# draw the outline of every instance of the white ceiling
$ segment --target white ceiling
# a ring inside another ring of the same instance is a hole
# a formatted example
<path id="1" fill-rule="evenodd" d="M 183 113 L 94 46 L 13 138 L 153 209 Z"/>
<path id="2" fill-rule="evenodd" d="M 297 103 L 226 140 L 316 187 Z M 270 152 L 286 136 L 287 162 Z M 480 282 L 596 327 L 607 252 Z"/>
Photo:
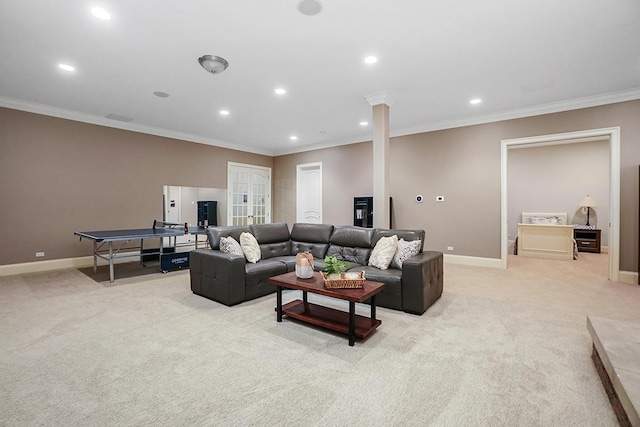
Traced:
<path id="1" fill-rule="evenodd" d="M 189 1 L 147 0 L 124 1 L 110 0 L 0 0 L 0 105 L 20 109 L 265 154 L 274 155 L 372 139 L 372 127 L 358 124 L 363 120 L 371 121 L 371 107 L 365 97 L 385 91 L 396 100 L 390 111 L 390 133 L 396 135 L 640 98 L 640 0 L 431 0 L 320 0 L 324 8 L 318 16 L 306 16 L 297 11 L 297 0 Z M 203 71 L 196 59 L 207 53 L 228 59 L 230 67 L 218 76 Z M 99 21 L 89 12 L 92 6 L 101 6 L 113 14 L 110 21 Z M 56 68 L 62 62 L 74 65 L 77 71 L 70 73 Z M 374 65 L 364 64 L 364 57 L 375 54 L 380 60 Z M 127 123 L 105 117 L 111 114 L 133 119 Z M 285 96 L 274 95 L 276 86 L 288 90 Z M 171 94 L 165 99 L 153 95 L 154 90 Z M 476 96 L 484 101 L 476 106 L 468 103 Z M 217 111 L 225 108 L 231 113 L 224 118 Z M 294 143 L 288 137 L 298 135 Z"/>

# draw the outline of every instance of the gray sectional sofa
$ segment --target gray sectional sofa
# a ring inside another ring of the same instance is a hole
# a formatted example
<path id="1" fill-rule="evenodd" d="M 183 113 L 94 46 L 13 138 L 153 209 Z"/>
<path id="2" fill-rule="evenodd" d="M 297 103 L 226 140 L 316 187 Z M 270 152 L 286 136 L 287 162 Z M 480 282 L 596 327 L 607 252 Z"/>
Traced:
<path id="1" fill-rule="evenodd" d="M 191 252 L 190 265 L 191 290 L 196 294 L 230 306 L 275 292 L 275 287 L 268 282 L 270 277 L 295 270 L 295 254 L 306 251 L 314 255 L 314 269 L 321 272 L 324 268 L 325 255 L 335 256 L 349 264 L 348 270 L 365 271 L 366 279 L 386 283 L 383 292 L 376 296 L 376 305 L 415 314 L 421 315 L 441 296 L 443 289 L 443 253 L 436 251 L 424 251 L 425 230 L 393 230 L 319 224 L 295 223 L 290 231 L 286 223 L 243 226 L 217 227 L 206 229 L 211 249 L 198 249 Z M 391 268 L 384 270 L 367 265 L 371 252 L 380 238 L 395 235 L 408 241 L 421 240 L 420 253 L 405 260 L 402 264 L 402 269 Z M 256 239 L 261 249 L 261 260 L 256 263 L 248 263 L 244 256 L 227 253 L 220 251 L 220 238 L 230 236 L 239 242 L 241 232 L 250 232 Z"/>

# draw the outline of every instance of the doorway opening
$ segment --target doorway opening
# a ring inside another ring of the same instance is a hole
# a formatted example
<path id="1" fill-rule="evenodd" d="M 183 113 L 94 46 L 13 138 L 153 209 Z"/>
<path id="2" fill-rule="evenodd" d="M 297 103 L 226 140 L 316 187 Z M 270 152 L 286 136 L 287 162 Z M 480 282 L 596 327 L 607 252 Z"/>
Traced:
<path id="1" fill-rule="evenodd" d="M 508 154 L 509 148 L 520 146 L 534 146 L 531 144 L 558 144 L 579 143 L 583 141 L 591 141 L 595 138 L 608 139 L 609 143 L 609 216 L 609 223 L 602 225 L 608 227 L 609 235 L 609 265 L 608 280 L 619 281 L 620 204 L 620 127 L 607 128 L 521 138 L 504 140 L 501 141 L 501 266 L 507 269 L 508 245 L 508 214 L 507 191 L 507 176 Z"/>

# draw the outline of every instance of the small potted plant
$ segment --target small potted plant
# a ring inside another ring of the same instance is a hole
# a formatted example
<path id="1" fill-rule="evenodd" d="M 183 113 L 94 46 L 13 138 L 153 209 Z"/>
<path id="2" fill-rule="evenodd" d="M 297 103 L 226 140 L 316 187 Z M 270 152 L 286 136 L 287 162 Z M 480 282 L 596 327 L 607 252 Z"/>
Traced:
<path id="1" fill-rule="evenodd" d="M 325 266 L 325 270 L 324 270 L 327 274 L 327 279 L 331 280 L 340 279 L 342 270 L 348 267 L 348 264 L 338 259 L 334 256 L 327 256 L 324 258 Z"/>

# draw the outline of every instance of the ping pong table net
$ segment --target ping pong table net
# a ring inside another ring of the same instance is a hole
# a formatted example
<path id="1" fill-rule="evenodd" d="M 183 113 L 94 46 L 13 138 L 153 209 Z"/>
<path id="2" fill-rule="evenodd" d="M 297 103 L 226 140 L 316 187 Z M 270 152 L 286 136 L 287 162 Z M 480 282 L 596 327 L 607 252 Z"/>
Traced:
<path id="1" fill-rule="evenodd" d="M 154 220 L 153 227 L 153 229 L 160 228 L 179 229 L 183 229 L 185 234 L 189 234 L 188 227 L 188 223 L 181 223 L 162 221 L 158 220 Z"/>

